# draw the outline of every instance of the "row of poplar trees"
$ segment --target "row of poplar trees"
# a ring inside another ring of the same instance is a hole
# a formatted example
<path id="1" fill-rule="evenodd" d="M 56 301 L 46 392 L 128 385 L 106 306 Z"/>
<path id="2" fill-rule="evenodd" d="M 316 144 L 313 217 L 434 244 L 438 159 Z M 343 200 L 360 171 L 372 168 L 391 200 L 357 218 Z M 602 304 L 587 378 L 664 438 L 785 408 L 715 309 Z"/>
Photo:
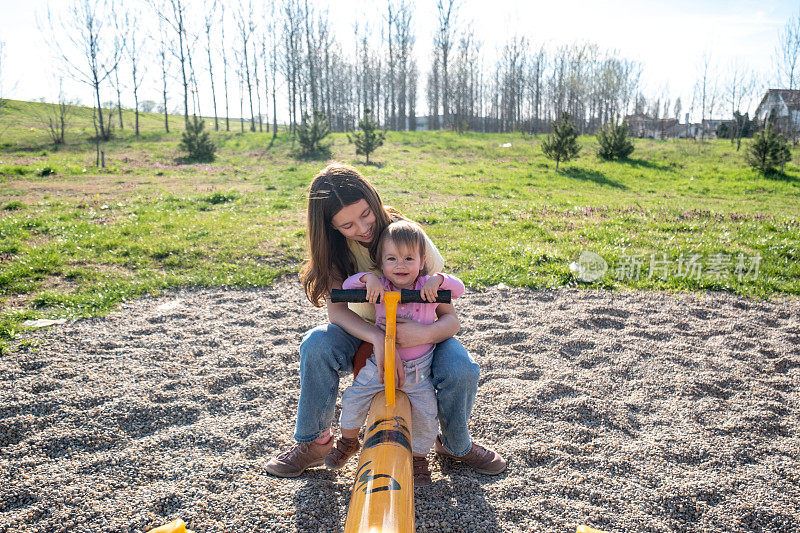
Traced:
<path id="1" fill-rule="evenodd" d="M 179 109 L 187 125 L 192 114 L 209 118 L 215 130 L 277 131 L 279 118 L 292 132 L 306 114 L 324 112 L 333 131 L 353 130 L 367 107 L 384 129 L 399 130 L 451 128 L 460 130 L 546 132 L 563 111 L 569 112 L 581 132 L 591 131 L 636 105 L 641 66 L 590 44 L 545 48 L 522 36 L 512 36 L 496 55 L 490 55 L 471 29 L 472 24 L 459 18 L 460 0 L 438 0 L 435 9 L 436 24 L 429 65 L 417 65 L 413 7 L 410 0 L 384 0 L 379 25 L 355 24 L 352 32 L 332 28 L 328 12 L 308 0 L 281 0 L 257 4 L 244 0 L 234 3 L 215 0 L 133 0 L 123 5 L 119 0 L 71 0 L 65 13 L 49 13 L 43 32 L 71 76 L 91 88 L 98 136 L 106 138 L 113 127 L 125 128 L 122 118 L 122 100 L 133 103 L 138 134 L 138 111 L 162 111 L 166 131 L 171 127 L 169 109 Z M 340 36 L 352 39 L 354 53 L 345 53 Z M 427 110 L 417 110 L 418 90 L 427 102 Z"/>

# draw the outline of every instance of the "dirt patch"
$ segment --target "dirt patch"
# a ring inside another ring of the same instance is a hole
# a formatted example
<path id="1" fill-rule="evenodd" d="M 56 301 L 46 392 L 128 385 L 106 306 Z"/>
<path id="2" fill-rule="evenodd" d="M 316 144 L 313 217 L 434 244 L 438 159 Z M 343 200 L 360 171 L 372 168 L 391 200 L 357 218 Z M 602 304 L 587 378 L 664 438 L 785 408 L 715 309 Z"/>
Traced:
<path id="1" fill-rule="evenodd" d="M 469 292 L 457 303 L 463 326 L 458 337 L 483 369 L 470 429 L 476 441 L 492 444 L 510 460 L 508 472 L 496 477 L 478 475 L 463 466 L 431 457 L 434 485 L 416 492 L 418 531 L 573 531 L 580 522 L 609 531 L 792 531 L 800 528 L 800 300 L 786 299 L 763 302 L 722 294 L 615 293 L 566 289 L 542 291 L 493 288 Z M 291 442 L 298 392 L 298 346 L 304 331 L 325 321 L 325 313 L 306 303 L 297 284 L 283 281 L 268 289 L 248 291 L 183 291 L 128 303 L 110 317 L 80 321 L 27 335 L 42 342 L 37 350 L 13 354 L 0 360 L 0 531 L 141 531 L 180 516 L 196 531 L 337 531 L 343 527 L 356 461 L 338 473 L 317 468 L 294 480 L 276 479 L 263 472 L 267 459 Z"/>

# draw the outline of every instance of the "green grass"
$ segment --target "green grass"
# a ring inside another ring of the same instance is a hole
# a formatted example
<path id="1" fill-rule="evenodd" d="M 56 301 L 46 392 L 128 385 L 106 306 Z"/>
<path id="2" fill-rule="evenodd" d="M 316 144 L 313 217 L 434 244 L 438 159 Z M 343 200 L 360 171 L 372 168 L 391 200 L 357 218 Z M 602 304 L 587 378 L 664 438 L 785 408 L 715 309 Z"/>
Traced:
<path id="1" fill-rule="evenodd" d="M 372 156 L 377 163 L 367 167 L 342 134 L 333 134 L 332 157 L 358 166 L 378 188 L 384 200 L 423 224 L 446 258 L 448 268 L 471 286 L 498 284 L 541 288 L 576 284 L 568 265 L 585 249 L 600 254 L 611 266 L 603 278 L 587 287 L 671 290 L 722 290 L 753 297 L 800 293 L 800 175 L 797 148 L 784 176 L 764 177 L 744 167 L 743 158 L 727 141 L 698 142 L 637 140 L 631 160 L 607 163 L 597 158 L 594 138 L 582 138 L 582 155 L 557 173 L 540 151 L 541 138 L 517 134 L 389 133 L 385 145 Z M 39 104 L 12 101 L 0 115 L 0 346 L 8 346 L 23 320 L 35 318 L 82 317 L 106 313 L 122 300 L 184 286 L 221 287 L 264 287 L 280 276 L 297 271 L 304 256 L 304 194 L 311 177 L 327 162 L 296 158 L 290 137 L 285 131 L 272 143 L 270 133 L 212 132 L 220 148 L 214 164 L 183 164 L 178 146 L 182 117 L 170 117 L 174 132 L 163 134 L 163 115 L 142 115 L 142 137 L 135 138 L 129 125 L 103 146 L 107 168 L 96 169 L 90 110 L 78 111 L 65 146 L 55 150 L 41 127 L 28 115 Z M 733 274 L 737 256 L 761 255 L 758 276 L 648 276 L 651 253 L 674 266 L 679 258 L 699 254 L 704 267 L 715 257 L 734 261 L 726 269 Z M 617 269 L 631 256 L 639 256 L 643 264 L 638 280 L 619 275 Z"/>

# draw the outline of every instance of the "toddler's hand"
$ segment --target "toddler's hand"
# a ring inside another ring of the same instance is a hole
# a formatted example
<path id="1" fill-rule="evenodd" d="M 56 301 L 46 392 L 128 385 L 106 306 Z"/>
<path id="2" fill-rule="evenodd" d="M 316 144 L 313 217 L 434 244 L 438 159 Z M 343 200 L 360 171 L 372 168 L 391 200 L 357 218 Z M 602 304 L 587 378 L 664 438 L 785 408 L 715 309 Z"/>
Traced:
<path id="1" fill-rule="evenodd" d="M 420 292 L 423 300 L 430 302 L 435 302 L 437 295 L 438 290 L 444 280 L 442 276 L 437 274 L 428 279 L 423 286 Z"/>
<path id="2" fill-rule="evenodd" d="M 368 273 L 362 276 L 362 281 L 366 283 L 367 297 L 368 302 L 374 304 L 376 303 L 379 297 L 383 301 L 385 290 L 383 285 L 378 277 L 372 273 Z"/>

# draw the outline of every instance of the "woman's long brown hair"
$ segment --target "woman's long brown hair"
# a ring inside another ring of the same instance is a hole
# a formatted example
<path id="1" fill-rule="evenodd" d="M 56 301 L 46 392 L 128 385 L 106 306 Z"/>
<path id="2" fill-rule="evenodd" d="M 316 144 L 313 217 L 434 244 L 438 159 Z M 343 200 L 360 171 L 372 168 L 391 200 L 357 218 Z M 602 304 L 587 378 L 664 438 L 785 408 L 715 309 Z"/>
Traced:
<path id="1" fill-rule="evenodd" d="M 332 219 L 342 208 L 353 204 L 361 200 L 365 200 L 376 217 L 376 225 L 373 232 L 373 240 L 369 247 L 370 253 L 374 258 L 379 236 L 391 221 L 403 218 L 400 214 L 388 206 L 384 206 L 376 190 L 354 167 L 341 163 L 332 163 L 315 176 L 309 188 L 306 230 L 306 240 L 309 255 L 299 274 L 307 297 L 314 306 L 321 307 L 330 288 L 335 284 L 356 273 L 354 261 L 347 245 L 346 238 L 333 226 Z"/>

